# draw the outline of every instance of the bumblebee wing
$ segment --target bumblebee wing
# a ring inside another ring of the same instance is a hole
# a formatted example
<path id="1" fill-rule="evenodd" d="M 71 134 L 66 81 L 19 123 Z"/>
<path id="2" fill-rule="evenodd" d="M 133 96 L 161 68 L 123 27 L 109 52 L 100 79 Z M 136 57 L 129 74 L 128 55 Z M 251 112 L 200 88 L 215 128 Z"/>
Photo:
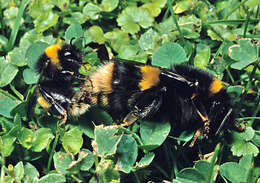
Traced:
<path id="1" fill-rule="evenodd" d="M 39 86 L 37 86 L 39 90 L 39 91 L 42 96 L 49 104 L 55 108 L 55 111 L 56 109 L 58 113 L 63 116 L 66 115 L 66 111 L 54 98 L 51 93 L 46 90 L 39 84 L 37 85 Z"/>
<path id="2" fill-rule="evenodd" d="M 187 86 L 185 87 L 191 87 L 191 88 L 197 85 L 197 83 L 192 81 L 190 81 L 181 75 L 172 71 L 164 69 L 162 69 L 160 75 L 161 78 L 165 80 L 169 80 L 169 81 L 174 83 L 173 81 L 181 83 L 185 85 Z"/>

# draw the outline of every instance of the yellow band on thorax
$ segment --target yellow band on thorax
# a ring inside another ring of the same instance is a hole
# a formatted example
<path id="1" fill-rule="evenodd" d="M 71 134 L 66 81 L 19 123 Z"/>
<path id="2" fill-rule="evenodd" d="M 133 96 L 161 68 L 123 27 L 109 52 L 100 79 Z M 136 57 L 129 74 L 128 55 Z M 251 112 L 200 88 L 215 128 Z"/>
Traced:
<path id="1" fill-rule="evenodd" d="M 216 78 L 214 78 L 213 81 L 210 86 L 209 90 L 211 94 L 215 94 L 219 92 L 223 87 L 222 81 Z"/>
<path id="2" fill-rule="evenodd" d="M 57 44 L 53 45 L 52 45 L 48 47 L 45 49 L 45 54 L 48 55 L 46 56 L 50 58 L 52 64 L 57 65 L 58 65 L 60 61 L 58 57 L 58 52 L 61 48 L 61 46 Z"/>
<path id="3" fill-rule="evenodd" d="M 140 68 L 142 75 L 142 79 L 139 83 L 139 87 L 141 91 L 145 90 L 157 85 L 160 81 L 159 74 L 160 76 L 160 69 L 156 67 L 148 66 L 144 66 L 140 67 Z"/>

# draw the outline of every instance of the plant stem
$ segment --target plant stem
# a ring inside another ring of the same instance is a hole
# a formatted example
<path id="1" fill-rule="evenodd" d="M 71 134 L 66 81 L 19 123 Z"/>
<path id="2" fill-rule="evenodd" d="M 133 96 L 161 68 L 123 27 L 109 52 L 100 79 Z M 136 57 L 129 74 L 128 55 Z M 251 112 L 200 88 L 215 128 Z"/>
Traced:
<path id="1" fill-rule="evenodd" d="M 206 183 L 213 183 L 213 171 L 216 160 L 217 159 L 220 148 L 221 147 L 220 144 L 217 144 L 216 148 L 215 149 L 214 154 L 211 160 L 210 164 L 209 173 L 206 179 Z"/>
<path id="2" fill-rule="evenodd" d="M 141 183 L 141 182 L 137 174 L 135 173 L 137 172 L 133 172 L 134 175 L 137 183 Z"/>
<path id="3" fill-rule="evenodd" d="M 143 144 L 142 140 L 139 138 L 139 136 L 134 133 L 126 128 L 120 127 L 119 126 L 120 130 L 121 130 L 127 133 L 127 134 L 131 134 L 133 138 L 137 141 L 138 145 L 142 146 Z"/>
<path id="4" fill-rule="evenodd" d="M 205 25 L 216 24 L 240 24 L 244 23 L 248 21 L 250 23 L 259 22 L 260 20 L 260 18 L 255 18 L 257 19 L 251 19 L 247 20 L 249 19 L 245 19 L 229 20 L 225 19 L 219 20 L 209 21 L 204 23 Z"/>
<path id="5" fill-rule="evenodd" d="M 83 181 L 81 180 L 74 175 L 71 175 L 71 176 L 77 183 L 81 183 Z"/>
<path id="6" fill-rule="evenodd" d="M 228 12 L 224 18 L 225 19 L 226 19 L 234 12 L 242 5 L 246 2 L 247 2 L 247 0 L 243 0 L 235 6 L 233 7 L 235 8 L 231 9 L 232 10 Z"/>
<path id="7" fill-rule="evenodd" d="M 168 180 L 169 178 L 169 177 L 165 170 L 161 168 L 158 164 L 154 162 L 153 165 L 156 169 L 158 169 Z"/>
<path id="8" fill-rule="evenodd" d="M 11 32 L 10 39 L 8 43 L 7 49 L 8 51 L 12 49 L 14 45 L 16 39 L 20 24 L 21 24 L 21 20 L 25 9 L 27 5 L 30 1 L 31 0 L 22 0 L 20 4 L 20 5 L 17 16 L 15 22 L 14 26 Z"/>
<path id="9" fill-rule="evenodd" d="M 173 10 L 172 6 L 171 2 L 172 4 L 171 0 L 168 0 L 168 6 L 171 13 L 171 15 L 173 18 L 174 22 L 176 25 L 178 31 L 180 35 L 182 43 L 183 43 L 184 46 L 185 44 L 185 42 L 183 34 L 179 26 L 177 19 Z"/>
<path id="10" fill-rule="evenodd" d="M 50 170 L 51 164 L 53 157 L 55 149 L 57 145 L 60 133 L 58 130 L 57 130 L 54 142 L 51 150 L 50 155 L 48 160 L 47 171 L 48 173 Z"/>
<path id="11" fill-rule="evenodd" d="M 246 34 L 249 22 L 250 18 L 250 14 L 247 9 L 243 6 L 242 6 L 247 15 L 245 25 L 243 36 L 245 39 L 246 35 Z"/>
<path id="12" fill-rule="evenodd" d="M 7 92 L 9 91 L 6 91 L 0 88 L 0 94 L 2 94 L 12 99 L 12 100 L 16 100 L 18 101 L 20 100 L 9 93 Z"/>
<path id="13" fill-rule="evenodd" d="M 15 88 L 12 84 L 8 85 L 10 86 L 10 88 L 18 98 L 22 101 L 24 101 L 24 96 L 17 90 Z"/>

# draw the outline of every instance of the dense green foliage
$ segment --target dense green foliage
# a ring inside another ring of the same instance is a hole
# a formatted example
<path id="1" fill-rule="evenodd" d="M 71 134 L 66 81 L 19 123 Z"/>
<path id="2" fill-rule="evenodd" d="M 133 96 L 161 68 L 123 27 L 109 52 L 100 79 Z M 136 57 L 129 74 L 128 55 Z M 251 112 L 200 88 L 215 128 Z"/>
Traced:
<path id="1" fill-rule="evenodd" d="M 150 181 L 159 182 L 166 180 L 170 182 L 201 183 L 219 182 L 250 183 L 259 182 L 260 168 L 259 150 L 260 144 L 260 40 L 260 0 L 219 0 L 215 1 L 201 0 L 129 0 L 125 1 L 113 0 L 84 0 L 75 2 L 67 0 L 0 0 L 0 113 L 0 153 L 1 173 L 0 182 L 57 182 L 146 182 Z M 60 39 L 69 42 L 73 37 L 78 38 L 82 37 L 83 43 L 78 47 L 86 53 L 84 60 L 89 63 L 87 72 L 83 67 L 79 71 L 88 76 L 100 62 L 96 53 L 84 46 L 91 42 L 105 44 L 111 57 L 138 61 L 144 63 L 148 60 L 155 66 L 168 67 L 172 64 L 188 63 L 207 70 L 229 84 L 228 91 L 233 96 L 238 121 L 247 125 L 246 131 L 242 133 L 227 131 L 221 133 L 218 139 L 210 139 L 203 143 L 197 142 L 194 148 L 187 147 L 193 135 L 185 131 L 179 136 L 175 136 L 169 123 L 155 123 L 140 121 L 127 128 L 120 128 L 112 125 L 113 121 L 107 113 L 94 107 L 77 119 L 70 119 L 62 128 L 57 125 L 59 121 L 55 116 L 51 116 L 36 104 L 33 93 L 39 76 L 34 72 L 34 63 L 46 47 Z M 200 155 L 213 152 L 209 159 L 199 160 Z"/>

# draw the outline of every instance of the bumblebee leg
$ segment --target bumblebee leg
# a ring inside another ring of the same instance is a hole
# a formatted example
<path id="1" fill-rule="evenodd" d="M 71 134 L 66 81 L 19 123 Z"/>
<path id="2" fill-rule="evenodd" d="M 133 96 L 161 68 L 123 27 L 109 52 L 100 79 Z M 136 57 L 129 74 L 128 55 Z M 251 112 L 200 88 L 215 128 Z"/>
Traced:
<path id="1" fill-rule="evenodd" d="M 118 126 L 122 126 L 121 127 L 129 126 L 139 119 L 139 117 L 135 114 L 133 113 L 135 112 L 130 112 L 130 114 L 129 112 L 123 120 L 123 123 Z"/>
<path id="2" fill-rule="evenodd" d="M 214 152 L 210 152 L 212 153 L 208 153 L 203 155 L 199 155 L 200 160 L 203 160 L 208 159 L 213 156 Z"/>
<path id="3" fill-rule="evenodd" d="M 63 118 L 62 121 L 57 125 L 61 126 L 66 123 L 67 119 L 67 112 L 66 111 L 62 114 L 61 114 Z"/>
<path id="4" fill-rule="evenodd" d="M 189 146 L 189 147 L 193 147 L 198 137 L 200 136 L 201 132 L 202 129 L 200 127 L 195 133 L 191 142 Z"/>
<path id="5" fill-rule="evenodd" d="M 201 112 L 195 104 L 193 100 L 192 99 L 192 103 L 195 108 L 195 110 L 201 119 L 203 123 L 204 128 L 203 129 L 203 133 L 204 137 L 206 137 L 207 139 L 210 129 L 210 121 L 207 114 L 204 106 L 200 103 L 198 103 L 199 107 L 201 110 Z"/>
<path id="6" fill-rule="evenodd" d="M 141 108 L 138 108 L 136 105 L 134 108 L 131 112 L 127 114 L 125 118 L 123 120 L 123 124 L 119 125 L 122 126 L 128 126 L 132 124 L 139 119 L 142 119 L 149 116 L 158 110 L 162 103 L 162 96 L 160 93 L 159 96 L 155 98 L 152 102 L 152 103 L 145 107 Z"/>
<path id="7" fill-rule="evenodd" d="M 210 126 L 210 122 L 207 115 L 203 116 L 199 110 L 197 108 L 196 111 L 198 115 L 199 115 L 204 125 L 204 128 L 203 133 L 204 137 L 208 137 L 208 136 L 210 129 L 209 124 Z"/>

